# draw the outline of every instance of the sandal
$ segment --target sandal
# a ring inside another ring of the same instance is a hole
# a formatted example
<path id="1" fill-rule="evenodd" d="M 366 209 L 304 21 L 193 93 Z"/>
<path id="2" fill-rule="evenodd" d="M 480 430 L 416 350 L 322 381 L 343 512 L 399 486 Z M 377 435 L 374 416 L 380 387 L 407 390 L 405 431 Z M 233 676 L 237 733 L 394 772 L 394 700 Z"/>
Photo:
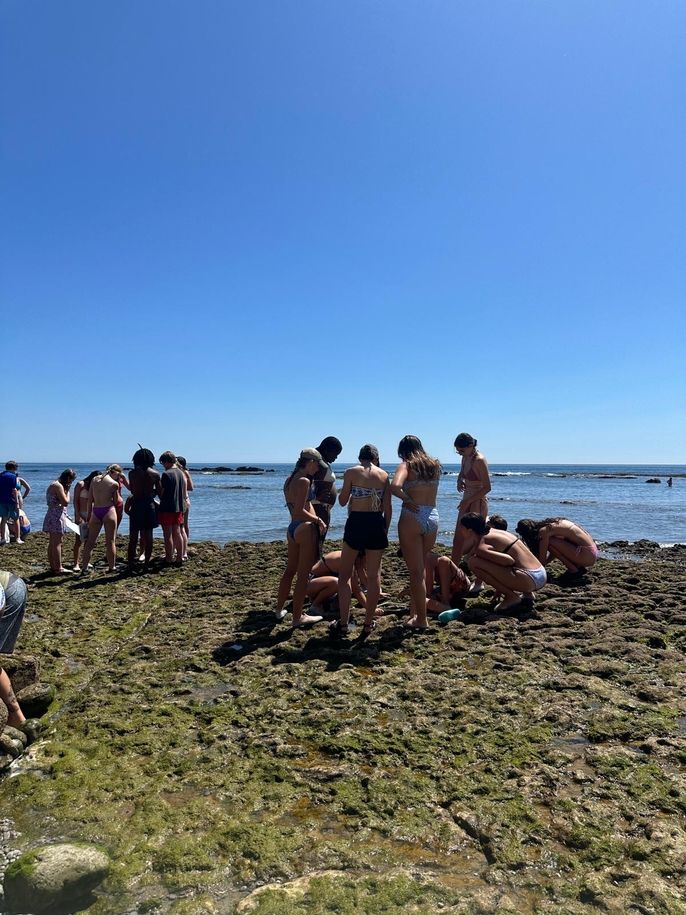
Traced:
<path id="1" fill-rule="evenodd" d="M 369 623 L 365 623 L 362 628 L 362 636 L 366 636 L 371 634 L 375 630 L 377 625 L 376 620 L 373 620 Z"/>

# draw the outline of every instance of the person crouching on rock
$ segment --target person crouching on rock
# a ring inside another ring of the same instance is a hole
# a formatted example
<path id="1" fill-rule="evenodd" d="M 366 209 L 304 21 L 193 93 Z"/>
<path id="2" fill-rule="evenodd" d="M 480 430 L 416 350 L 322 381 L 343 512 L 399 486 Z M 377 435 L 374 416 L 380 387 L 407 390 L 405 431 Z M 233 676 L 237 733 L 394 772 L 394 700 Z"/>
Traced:
<path id="1" fill-rule="evenodd" d="M 439 556 L 432 552 L 426 558 L 425 566 L 427 594 L 427 614 L 437 615 L 449 609 L 458 607 L 463 600 L 467 598 L 472 584 L 466 574 L 447 556 Z"/>
<path id="2" fill-rule="evenodd" d="M 25 612 L 27 597 L 27 588 L 25 582 L 17 576 L 7 571 L 0 570 L 0 653 L 9 654 L 13 652 Z M 4 669 L 0 668 L 0 699 L 6 706 L 8 710 L 7 724 L 19 728 L 26 720 L 14 693 L 9 677 Z"/>
<path id="3" fill-rule="evenodd" d="M 472 572 L 503 595 L 503 600 L 496 606 L 496 610 L 512 609 L 520 604 L 523 595 L 529 595 L 543 587 L 547 580 L 546 570 L 520 536 L 492 528 L 482 516 L 471 512 L 464 515 L 459 522 L 465 531 L 465 550 Z"/>
<path id="4" fill-rule="evenodd" d="M 570 574 L 580 574 L 585 569 L 594 565 L 598 557 L 598 547 L 589 533 L 578 525 L 564 518 L 548 518 L 541 521 L 535 521 L 531 519 L 521 519 L 515 528 L 530 548 L 538 557 L 543 565 L 547 565 L 554 558 L 559 559 Z"/>

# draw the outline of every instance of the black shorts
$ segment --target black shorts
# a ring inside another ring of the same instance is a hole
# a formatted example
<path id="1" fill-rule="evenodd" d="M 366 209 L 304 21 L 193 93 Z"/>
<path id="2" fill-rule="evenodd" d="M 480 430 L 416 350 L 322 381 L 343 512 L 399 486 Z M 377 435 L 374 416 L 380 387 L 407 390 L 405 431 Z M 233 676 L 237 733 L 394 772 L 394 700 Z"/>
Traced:
<path id="1" fill-rule="evenodd" d="M 155 501 L 151 498 L 132 498 L 129 514 L 130 528 L 138 530 L 146 530 L 154 528 L 158 526 L 157 514 Z"/>
<path id="2" fill-rule="evenodd" d="M 385 550 L 388 546 L 388 540 L 386 532 L 384 518 L 381 512 L 375 511 L 370 512 L 352 511 L 349 515 L 345 525 L 344 538 L 345 544 L 358 551 L 367 550 Z"/>

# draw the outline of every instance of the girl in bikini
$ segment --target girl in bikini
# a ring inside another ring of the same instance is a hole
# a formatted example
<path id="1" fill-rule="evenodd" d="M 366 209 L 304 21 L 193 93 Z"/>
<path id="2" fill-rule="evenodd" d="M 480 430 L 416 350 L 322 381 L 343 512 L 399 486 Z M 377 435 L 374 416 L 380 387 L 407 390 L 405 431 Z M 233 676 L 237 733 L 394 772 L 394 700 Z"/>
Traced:
<path id="1" fill-rule="evenodd" d="M 523 594 L 529 595 L 543 587 L 547 579 L 545 569 L 520 536 L 496 529 L 492 529 L 483 516 L 471 512 L 464 515 L 459 522 L 464 531 L 465 550 L 471 571 L 504 597 L 495 609 L 500 610 L 512 609 L 520 603 Z"/>
<path id="2" fill-rule="evenodd" d="M 532 551 L 537 554 L 541 562 L 546 565 L 554 558 L 559 559 L 571 574 L 580 574 L 585 569 L 594 565 L 598 557 L 598 548 L 590 534 L 578 525 L 565 518 L 548 518 L 538 522 L 531 519 L 521 519 L 515 529 L 527 543 Z"/>
<path id="3" fill-rule="evenodd" d="M 379 453 L 375 446 L 367 444 L 360 449 L 358 457 L 359 463 L 345 471 L 339 501 L 342 506 L 348 505 L 349 512 L 345 527 L 338 582 L 338 592 L 340 619 L 332 627 L 332 635 L 345 635 L 348 631 L 351 595 L 351 580 L 355 563 L 361 554 L 365 556 L 367 583 L 364 634 L 369 634 L 375 626 L 375 616 L 381 589 L 381 565 L 383 554 L 388 545 L 387 533 L 392 513 L 389 474 L 379 467 Z"/>
<path id="4" fill-rule="evenodd" d="M 488 515 L 488 502 L 486 497 L 491 488 L 491 484 L 487 461 L 477 449 L 477 440 L 469 434 L 464 432 L 457 435 L 453 445 L 461 458 L 461 467 L 457 481 L 457 490 L 463 495 L 459 505 L 451 557 L 458 565 L 464 553 L 464 532 L 460 525 L 461 518 L 468 512 L 473 512 L 487 519 Z M 484 587 L 478 577 L 472 588 L 472 596 L 478 594 Z"/>
<path id="5" fill-rule="evenodd" d="M 438 513 L 435 505 L 441 473 L 441 463 L 426 453 L 420 440 L 416 436 L 408 435 L 399 442 L 398 453 L 401 462 L 395 472 L 391 487 L 392 493 L 402 501 L 402 512 L 397 526 L 402 554 L 407 566 L 410 578 L 410 618 L 407 625 L 416 629 L 427 629 L 425 566 L 426 558 L 433 548 L 438 530 Z"/>
<path id="6" fill-rule="evenodd" d="M 74 504 L 74 519 L 79 528 L 80 533 L 75 538 L 73 572 L 80 572 L 79 555 L 81 548 L 85 543 L 88 537 L 88 513 L 89 491 L 92 480 L 99 475 L 99 471 L 92 471 L 88 476 L 78 482 L 75 487 L 73 500 Z"/>
<path id="7" fill-rule="evenodd" d="M 116 561 L 117 503 L 120 497 L 119 481 L 117 470 L 111 476 L 109 467 L 106 472 L 94 477 L 89 488 L 89 526 L 88 537 L 84 550 L 82 560 L 82 575 L 86 574 L 92 567 L 89 562 L 92 551 L 100 531 L 104 524 L 106 553 L 109 571 L 116 571 Z"/>
<path id="8" fill-rule="evenodd" d="M 279 621 L 286 616 L 285 606 L 294 576 L 296 581 L 293 597 L 293 628 L 322 621 L 321 615 L 309 615 L 303 612 L 309 574 L 317 554 L 320 535 L 323 540 L 326 530 L 326 523 L 317 516 L 312 507 L 312 477 L 324 463 L 320 453 L 311 447 L 302 451 L 293 471 L 284 484 L 283 491 L 291 519 L 287 532 L 287 565 L 280 582 L 277 598 L 277 603 L 274 613 Z"/>

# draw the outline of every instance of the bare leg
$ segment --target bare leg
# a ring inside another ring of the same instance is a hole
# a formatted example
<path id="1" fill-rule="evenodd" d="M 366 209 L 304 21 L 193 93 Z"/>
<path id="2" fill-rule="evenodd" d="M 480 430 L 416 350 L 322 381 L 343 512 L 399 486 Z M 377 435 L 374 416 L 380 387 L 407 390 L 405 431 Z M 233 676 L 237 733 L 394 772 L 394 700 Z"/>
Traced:
<path id="1" fill-rule="evenodd" d="M 182 531 L 183 530 L 182 526 L 175 524 L 172 528 L 173 555 L 175 554 L 175 560 L 178 564 L 182 562 L 184 553 L 184 543 Z"/>
<path id="2" fill-rule="evenodd" d="M 423 535 L 418 521 L 411 517 L 407 513 L 403 513 L 398 524 L 398 531 L 402 551 L 408 570 L 410 578 L 410 592 L 411 596 L 410 609 L 412 614 L 409 624 L 418 627 L 427 627 L 426 604 L 425 559 L 435 543 L 436 533 Z"/>
<path id="3" fill-rule="evenodd" d="M 514 568 L 510 566 L 503 566 L 479 557 L 473 557 L 470 561 L 470 566 L 474 572 L 487 583 L 503 594 L 504 600 L 499 606 L 502 610 L 517 603 L 517 595 L 523 593 L 531 594 L 534 590 L 531 579 L 523 570 Z"/>
<path id="4" fill-rule="evenodd" d="M 574 544 L 561 538 L 550 537 L 548 547 L 550 553 L 564 564 L 568 571 L 574 573 L 591 566 L 595 564 L 597 558 L 590 547 L 582 546 L 581 555 L 578 554 L 578 544 Z"/>
<path id="5" fill-rule="evenodd" d="M 288 552 L 286 569 L 284 571 L 281 578 L 278 591 L 275 611 L 278 617 L 283 610 L 283 608 L 289 597 L 292 582 L 298 568 L 299 547 L 290 535 L 287 539 L 287 546 Z"/>
<path id="6" fill-rule="evenodd" d="M 338 588 L 338 578 L 332 575 L 328 575 L 308 580 L 307 595 L 312 600 L 312 608 L 319 607 L 327 600 L 337 594 Z"/>
<path id="7" fill-rule="evenodd" d="M 102 521 L 93 514 L 89 521 L 89 532 L 82 558 L 82 571 L 87 571 L 92 551 L 99 535 L 102 525 Z"/>
<path id="8" fill-rule="evenodd" d="M 381 564 L 383 557 L 383 550 L 366 550 L 367 584 L 367 597 L 365 619 L 365 626 L 368 630 L 372 627 L 375 617 L 381 589 Z M 424 619 L 426 622 L 426 614 L 424 614 Z"/>
<path id="9" fill-rule="evenodd" d="M 60 572 L 64 571 L 62 564 L 62 549 L 63 534 L 50 533 L 49 538 L 48 556 L 51 569 L 54 572 Z"/>
<path id="10" fill-rule="evenodd" d="M 346 629 L 349 623 L 350 611 L 350 605 L 352 592 L 351 585 L 351 578 L 358 551 L 354 549 L 344 542 L 342 549 L 339 569 L 338 584 L 339 611 L 340 625 L 342 629 Z"/>
<path id="11" fill-rule="evenodd" d="M 172 526 L 168 525 L 162 525 L 164 543 L 165 557 L 166 564 L 171 564 L 173 560 L 173 543 Z"/>
<path id="12" fill-rule="evenodd" d="M 103 520 L 105 531 L 105 536 L 106 554 L 109 570 L 112 571 L 116 568 L 116 536 L 118 524 L 116 511 L 113 509 L 108 511 Z"/>
<path id="13" fill-rule="evenodd" d="M 4 669 L 0 669 L 0 698 L 6 706 L 9 713 L 7 721 L 8 725 L 16 727 L 21 726 L 26 720 L 14 693 L 9 677 Z"/>
<path id="14" fill-rule="evenodd" d="M 7 521 L 7 518 L 3 516 L 0 520 L 0 543 L 4 543 L 7 536 L 8 536 L 9 532 Z"/>
<path id="15" fill-rule="evenodd" d="M 181 539 L 181 560 L 186 559 L 187 557 L 188 536 L 184 525 L 179 526 L 179 531 Z"/>
<path id="16" fill-rule="evenodd" d="M 79 554 L 82 541 L 81 540 L 79 535 L 76 535 L 74 548 L 73 555 L 73 565 L 74 571 L 78 571 L 80 567 L 79 566 Z"/>
<path id="17" fill-rule="evenodd" d="M 303 614 L 303 608 L 306 592 L 309 573 L 313 565 L 319 549 L 319 531 L 312 523 L 306 522 L 296 529 L 294 538 L 298 547 L 298 560 L 296 582 L 293 597 L 293 625 L 296 626 L 303 622 L 317 619 L 314 617 L 310 618 Z"/>
<path id="18" fill-rule="evenodd" d="M 130 519 L 130 527 L 129 542 L 127 552 L 127 559 L 129 570 L 134 570 L 138 552 L 139 530 L 132 524 Z M 141 546 L 143 546 L 143 532 L 140 531 Z"/>
<path id="19" fill-rule="evenodd" d="M 150 528 L 140 531 L 141 549 L 143 551 L 145 567 L 149 566 L 151 560 L 153 547 L 153 529 Z"/>

